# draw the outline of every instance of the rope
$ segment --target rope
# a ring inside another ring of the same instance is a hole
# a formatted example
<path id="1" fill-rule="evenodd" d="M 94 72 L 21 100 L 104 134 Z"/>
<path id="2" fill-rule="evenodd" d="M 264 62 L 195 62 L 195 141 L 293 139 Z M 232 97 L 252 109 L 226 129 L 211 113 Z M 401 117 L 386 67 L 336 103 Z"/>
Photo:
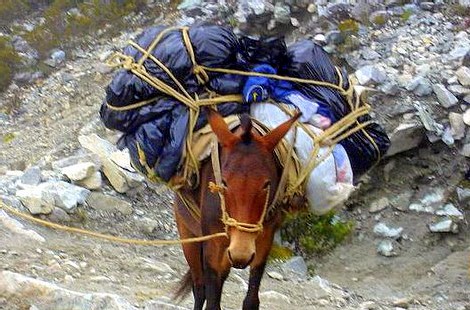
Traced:
<path id="1" fill-rule="evenodd" d="M 337 75 L 338 84 L 322 81 L 305 79 L 279 75 L 220 68 L 214 68 L 198 65 L 193 46 L 190 39 L 188 27 L 171 27 L 162 31 L 149 46 L 146 50 L 133 41 L 129 44 L 142 53 L 142 57 L 136 61 L 133 57 L 117 52 L 108 60 L 108 64 L 114 67 L 119 67 L 130 71 L 162 93 L 172 97 L 186 105 L 189 113 L 187 137 L 183 153 L 185 160 L 182 171 L 182 180 L 189 180 L 192 176 L 196 176 L 196 184 L 199 184 L 199 162 L 192 150 L 193 131 L 199 115 L 200 107 L 214 105 L 227 102 L 243 102 L 241 95 L 232 95 L 216 96 L 213 92 L 209 92 L 209 98 L 200 99 L 196 94 L 192 97 L 184 88 L 167 67 L 151 54 L 163 37 L 171 31 L 181 31 L 182 38 L 193 67 L 193 72 L 201 85 L 206 84 L 209 80 L 208 72 L 264 77 L 279 80 L 283 80 L 297 83 L 328 87 L 337 91 L 344 97 L 350 108 L 351 112 L 324 131 L 321 135 L 317 135 L 305 124 L 298 122 L 296 126 L 300 126 L 312 139 L 314 143 L 314 147 L 307 165 L 296 179 L 289 184 L 285 197 L 302 190 L 311 171 L 325 158 L 330 155 L 335 144 L 360 130 L 368 140 L 369 139 L 380 159 L 380 150 L 375 142 L 365 129 L 371 122 L 360 123 L 358 119 L 370 112 L 370 106 L 361 100 L 360 96 L 352 86 L 352 81 L 348 79 L 348 89 L 343 88 L 344 78 L 339 68 L 335 67 Z M 143 65 L 146 60 L 152 60 L 167 74 L 177 87 L 176 89 L 148 73 Z M 122 107 L 113 106 L 107 103 L 108 108 L 118 111 L 126 111 L 138 108 L 154 102 L 155 98 Z M 317 158 L 320 147 L 328 146 L 327 150 L 321 158 Z M 288 111 L 282 105 L 278 105 L 289 115 L 293 114 Z M 145 167 L 147 172 L 153 168 Z M 277 192 L 276 197 L 280 196 Z"/>
<path id="2" fill-rule="evenodd" d="M 152 240 L 138 239 L 124 238 L 100 233 L 78 228 L 63 225 L 36 218 L 28 214 L 19 211 L 7 205 L 0 201 L 0 207 L 17 216 L 40 225 L 57 230 L 84 235 L 112 242 L 136 245 L 149 246 L 153 246 L 174 245 L 201 242 L 220 237 L 227 237 L 226 232 L 216 233 L 214 234 L 191 238 L 170 240 Z"/>

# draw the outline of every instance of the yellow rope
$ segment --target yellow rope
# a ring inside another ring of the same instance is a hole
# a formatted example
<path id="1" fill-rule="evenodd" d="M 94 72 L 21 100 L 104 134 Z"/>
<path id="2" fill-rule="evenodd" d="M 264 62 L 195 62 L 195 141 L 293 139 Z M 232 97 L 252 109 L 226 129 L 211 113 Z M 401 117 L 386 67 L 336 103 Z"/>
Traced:
<path id="1" fill-rule="evenodd" d="M 171 240 L 154 240 L 134 239 L 118 237 L 104 234 L 83 229 L 66 226 L 36 218 L 28 214 L 26 214 L 6 205 L 2 202 L 0 202 L 0 207 L 17 216 L 27 220 L 41 225 L 50 228 L 62 231 L 71 232 L 113 242 L 120 243 L 137 245 L 150 246 L 176 245 L 190 243 L 201 242 L 220 237 L 227 237 L 227 233 L 223 232 L 199 237 Z"/>

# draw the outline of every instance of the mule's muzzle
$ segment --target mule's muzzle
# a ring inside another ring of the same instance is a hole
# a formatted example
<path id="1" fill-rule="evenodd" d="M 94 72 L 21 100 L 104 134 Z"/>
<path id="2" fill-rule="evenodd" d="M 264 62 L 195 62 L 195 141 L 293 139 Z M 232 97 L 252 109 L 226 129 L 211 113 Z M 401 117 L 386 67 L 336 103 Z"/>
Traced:
<path id="1" fill-rule="evenodd" d="M 244 269 L 249 265 L 250 265 L 253 260 L 254 260 L 255 254 L 254 252 L 248 260 L 244 259 L 239 259 L 233 258 L 231 253 L 229 249 L 227 252 L 227 253 L 229 261 L 232 267 L 238 269 Z"/>

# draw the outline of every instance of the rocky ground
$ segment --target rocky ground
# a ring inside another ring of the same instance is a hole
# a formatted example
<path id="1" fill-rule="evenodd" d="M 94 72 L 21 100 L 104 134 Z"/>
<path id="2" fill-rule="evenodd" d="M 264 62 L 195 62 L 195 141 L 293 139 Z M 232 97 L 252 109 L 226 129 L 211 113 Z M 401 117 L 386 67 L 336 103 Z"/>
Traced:
<path id="1" fill-rule="evenodd" d="M 470 199 L 469 174 L 470 138 L 470 40 L 467 17 L 457 15 L 453 7 L 428 3 L 384 6 L 309 5 L 300 1 L 272 4 L 267 1 L 244 1 L 222 4 L 186 0 L 181 4 L 176 24 L 189 24 L 201 19 L 230 23 L 245 32 L 284 33 L 288 42 L 304 37 L 317 41 L 341 64 L 345 65 L 360 85 L 372 88 L 370 102 L 374 109 L 373 115 L 388 131 L 393 141 L 389 155 L 363 179 L 339 216 L 356 222 L 350 238 L 326 256 L 304 259 L 298 256 L 286 262 L 271 262 L 261 288 L 262 309 L 436 309 L 470 309 L 470 231 L 468 227 Z M 91 39 L 88 46 L 57 54 L 50 59 L 57 67 L 50 75 L 33 79 L 24 85 L 16 82 L 0 95 L 0 198 L 6 205 L 51 221 L 127 238 L 168 239 L 177 237 L 171 210 L 172 194 L 162 186 L 148 184 L 128 166 L 125 155 L 112 146 L 118 135 L 103 128 L 98 117 L 99 107 L 112 74 L 102 63 L 112 50 L 120 48 L 137 33 L 122 31 L 120 37 Z M 191 309 L 192 299 L 188 298 L 177 306 L 171 298 L 173 289 L 187 268 L 179 246 L 157 248 L 116 244 L 41 227 L 0 210 L 0 309 Z M 233 271 L 225 286 L 223 304 L 225 309 L 239 309 L 247 286 L 247 271 Z M 345 21 L 354 25 L 344 30 Z M 139 15 L 130 20 L 138 24 Z"/>

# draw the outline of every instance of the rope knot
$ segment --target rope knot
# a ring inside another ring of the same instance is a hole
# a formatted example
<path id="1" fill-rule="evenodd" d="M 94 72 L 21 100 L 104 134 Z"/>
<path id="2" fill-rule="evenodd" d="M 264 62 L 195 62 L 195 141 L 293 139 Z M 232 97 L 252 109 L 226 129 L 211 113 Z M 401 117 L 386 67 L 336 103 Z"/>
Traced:
<path id="1" fill-rule="evenodd" d="M 195 64 L 193 67 L 193 74 L 195 74 L 197 78 L 199 83 L 202 84 L 209 82 L 209 77 L 207 73 L 202 66 Z"/>
<path id="2" fill-rule="evenodd" d="M 223 185 L 219 185 L 213 182 L 209 182 L 208 184 L 208 188 L 211 192 L 212 193 L 223 193 L 225 191 L 225 187 Z"/>

